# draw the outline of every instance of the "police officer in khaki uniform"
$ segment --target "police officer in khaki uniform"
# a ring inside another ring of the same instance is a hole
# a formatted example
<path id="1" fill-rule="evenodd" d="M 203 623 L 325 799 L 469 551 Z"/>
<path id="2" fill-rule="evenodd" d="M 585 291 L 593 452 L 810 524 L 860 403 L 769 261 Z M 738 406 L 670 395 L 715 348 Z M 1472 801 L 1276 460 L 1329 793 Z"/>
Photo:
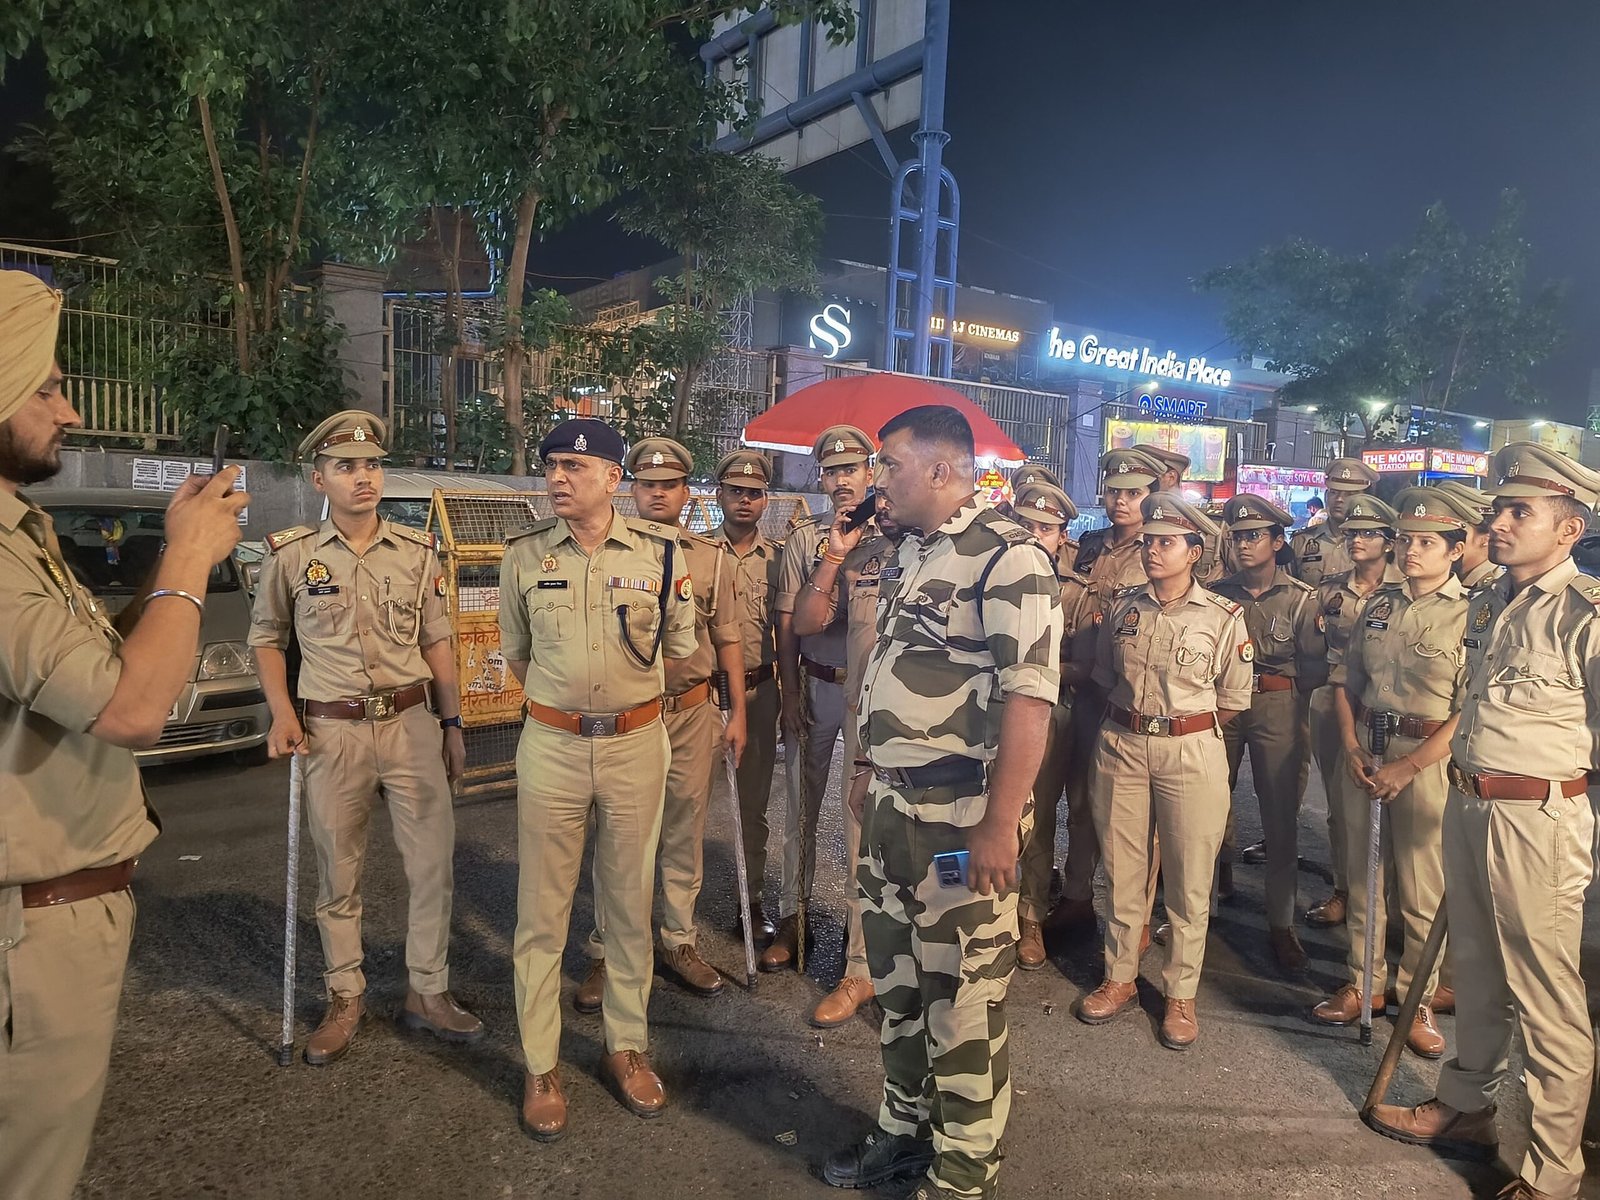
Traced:
<path id="1" fill-rule="evenodd" d="M 1171 932 L 1162 988 L 1167 1000 L 1159 1037 L 1169 1049 L 1187 1050 L 1199 1036 L 1195 1003 L 1209 920 L 1215 861 L 1229 812 L 1228 765 L 1222 730 L 1249 705 L 1253 651 L 1240 606 L 1200 586 L 1193 576 L 1206 536 L 1218 532 L 1210 520 L 1178 496 L 1158 493 L 1143 499 L 1142 556 L 1148 582 L 1119 592 L 1097 634 L 1095 681 L 1109 696 L 1091 770 L 1094 818 L 1105 863 L 1109 901 L 1105 941 L 1105 980 L 1080 1003 L 1077 1015 L 1085 1024 L 1105 1024 L 1135 1002 L 1144 923 L 1148 920 L 1153 831 L 1158 832 Z"/>
<path id="2" fill-rule="evenodd" d="M 1336 691 L 1345 685 L 1345 653 L 1353 635 L 1357 612 L 1363 599 L 1380 585 L 1402 584 L 1405 578 L 1389 559 L 1399 517 L 1387 503 L 1366 492 L 1351 499 L 1343 523 L 1347 553 L 1353 562 L 1352 570 L 1324 576 L 1318 587 L 1317 618 L 1328 647 L 1329 681 L 1312 693 L 1310 707 L 1311 752 L 1325 791 L 1333 892 L 1306 912 L 1306 921 L 1316 927 L 1333 927 L 1345 924 L 1350 882 L 1345 850 L 1349 821 L 1365 822 L 1368 798 L 1346 787 L 1343 740 L 1335 707 Z"/>
<path id="3" fill-rule="evenodd" d="M 828 534 L 834 516 L 812 515 L 801 520 L 785 539 L 775 606 L 785 754 L 788 784 L 780 920 L 775 938 L 758 963 L 763 971 L 779 971 L 795 961 L 798 946 L 800 906 L 807 902 L 815 871 L 816 825 L 846 713 L 847 631 L 843 612 L 824 631 L 802 638 L 794 631 L 793 620 L 797 599 L 814 569 L 827 555 L 838 565 L 843 556 L 829 547 Z M 834 504 L 834 514 L 863 501 L 874 477 L 870 461 L 877 448 L 869 435 L 854 426 L 842 425 L 824 430 L 814 445 L 823 487 Z M 876 533 L 876 524 L 868 522 L 868 533 Z"/>
<path id="4" fill-rule="evenodd" d="M 698 651 L 693 585 L 678 552 L 678 527 L 616 514 L 611 500 L 622 479 L 625 445 L 620 435 L 597 419 L 569 419 L 555 426 L 539 444 L 554 515 L 510 536 L 501 569 L 499 623 L 502 653 L 527 696 L 527 715 L 517 752 L 519 888 L 514 964 L 519 1023 L 527 1068 L 522 1116 L 525 1127 L 540 1141 L 559 1138 L 567 1126 L 567 1102 L 558 1071 L 560 1036 L 559 976 L 591 813 L 596 827 L 594 866 L 606 965 L 603 993 L 605 1051 L 600 1070 L 634 1114 L 653 1118 L 666 1108 L 666 1091 L 647 1058 L 654 877 L 670 752 L 662 717 L 665 659 L 689 659 Z"/>
<path id="5" fill-rule="evenodd" d="M 5 618 L 0 628 L 0 832 L 0 1196 L 7 1200 L 68 1200 L 83 1166 L 103 1093 L 134 922 L 131 886 L 136 861 L 158 834 L 158 822 L 145 803 L 133 749 L 154 745 L 193 668 L 210 569 L 232 551 L 247 494 L 230 490 L 239 473 L 228 467 L 215 479 L 191 475 L 171 498 L 165 522 L 166 547 L 141 599 L 125 611 L 116 630 L 95 598 L 75 580 L 49 517 L 19 490 L 58 473 L 62 437 L 83 423 L 64 395 L 55 351 L 61 296 L 30 273 L 0 269 L 0 609 Z"/>
<path id="6" fill-rule="evenodd" d="M 1134 449 L 1113 449 L 1103 455 L 1100 465 L 1103 474 L 1102 499 L 1110 524 L 1107 528 L 1088 532 L 1082 539 L 1072 573 L 1086 580 L 1090 592 L 1073 634 L 1067 640 L 1070 648 L 1062 679 L 1075 690 L 1066 755 L 1071 762 L 1091 764 L 1104 712 L 1105 694 L 1092 677 L 1098 631 L 1113 597 L 1120 591 L 1146 582 L 1141 558 L 1142 504 L 1162 472 L 1163 465 Z M 1068 849 L 1062 872 L 1062 895 L 1045 920 L 1045 934 L 1082 935 L 1094 932 L 1093 878 L 1100 861 L 1095 822 L 1091 813 L 1089 772 L 1068 771 L 1066 786 Z"/>
<path id="7" fill-rule="evenodd" d="M 881 581 L 899 577 L 896 553 L 900 530 L 892 522 L 874 518 L 874 531 L 869 536 L 866 526 L 847 528 L 853 508 L 839 510 L 826 536 L 831 553 L 819 560 L 796 600 L 793 618 L 795 632 L 802 637 L 817 635 L 835 622 L 841 610 L 845 615 L 847 645 L 846 712 L 841 797 L 844 802 L 845 861 L 853 879 L 844 891 L 847 906 L 844 974 L 838 986 L 815 1007 L 810 1020 L 813 1025 L 826 1028 L 844 1023 L 875 995 L 867 958 L 861 919 L 861 897 L 853 885 L 854 869 L 859 857 L 860 819 L 848 803 L 849 776 L 860 767 L 859 720 L 862 673 L 874 644 Z M 834 555 L 843 555 L 842 562 L 833 562 Z"/>
<path id="8" fill-rule="evenodd" d="M 1368 491 L 1378 480 L 1378 474 L 1358 457 L 1341 457 L 1331 461 L 1326 473 L 1326 519 L 1295 534 L 1291 542 L 1296 564 L 1293 573 L 1302 581 L 1315 587 L 1323 576 L 1349 570 L 1351 565 L 1346 554 L 1341 526 L 1350 502 L 1356 495 Z"/>
<path id="9" fill-rule="evenodd" d="M 1326 642 L 1318 626 L 1315 590 L 1295 578 L 1276 563 L 1291 516 L 1261 496 L 1245 493 L 1229 499 L 1222 516 L 1241 570 L 1214 585 L 1212 590 L 1242 606 L 1255 650 L 1253 694 L 1249 709 L 1226 729 L 1231 791 L 1235 790 L 1244 754 L 1249 751 L 1253 784 L 1260 806 L 1267 866 L 1265 896 L 1270 947 L 1281 970 L 1301 972 L 1308 963 L 1294 926 L 1297 911 L 1298 817 L 1306 777 L 1309 749 L 1306 731 L 1308 696 L 1325 682 L 1328 672 Z M 1225 863 L 1233 858 L 1233 819 L 1231 811 L 1223 851 Z"/>
<path id="10" fill-rule="evenodd" d="M 1501 1198 L 1573 1200 L 1583 1183 L 1582 1129 L 1595 1067 L 1595 1048 L 1579 961 L 1584 894 L 1593 876 L 1594 814 L 1586 792 L 1600 721 L 1600 580 L 1579 573 L 1570 556 L 1600 495 L 1600 475 L 1543 446 L 1520 441 L 1498 451 L 1490 468 L 1496 496 L 1489 551 L 1506 576 L 1471 595 L 1463 643 L 1468 667 L 1448 771 L 1450 787 L 1443 823 L 1444 878 L 1453 956 L 1460 977 L 1471 984 L 1457 996 L 1456 1057 L 1445 1061 L 1434 1098 L 1414 1108 L 1380 1104 L 1368 1122 L 1384 1135 L 1449 1153 L 1491 1158 L 1496 1155 L 1495 1097 L 1506 1075 L 1514 1031 L 1521 1029 L 1532 1134 L 1518 1174 Z"/>
<path id="11" fill-rule="evenodd" d="M 1313 1018 L 1329 1025 L 1359 1021 L 1367 921 L 1377 922 L 1380 948 L 1387 942 L 1386 880 L 1391 881 L 1402 911 L 1404 942 L 1397 975 L 1400 995 L 1408 991 L 1443 891 L 1441 832 L 1448 789 L 1445 767 L 1463 673 L 1467 591 L 1453 571 L 1476 511 L 1438 488 L 1413 487 L 1395 496 L 1399 533 L 1394 554 L 1406 581 L 1377 588 L 1362 604 L 1345 661 L 1345 686 L 1336 703 L 1350 791 L 1358 793 L 1366 811 L 1358 816 L 1352 802 L 1346 826 L 1346 859 L 1350 866 L 1348 982 L 1313 1010 Z M 1426 1001 L 1406 1034 L 1411 1051 L 1425 1058 L 1440 1058 L 1446 1045 Z M 1383 800 L 1377 894 L 1368 897 L 1364 869 L 1371 833 L 1370 798 Z M 1381 950 L 1374 990 L 1381 1010 L 1388 959 Z M 1435 966 L 1423 993 L 1431 997 L 1438 979 Z"/>
<path id="12" fill-rule="evenodd" d="M 1468 529 L 1462 556 L 1456 565 L 1456 573 L 1466 588 L 1470 591 L 1492 582 L 1502 574 L 1502 568 L 1489 558 L 1489 530 L 1494 516 L 1492 496 L 1455 481 L 1445 481 L 1435 485 L 1438 489 L 1475 514 L 1476 519 Z"/>
<path id="13" fill-rule="evenodd" d="M 1048 906 L 1058 824 L 1058 809 L 1070 771 L 1078 765 L 1071 760 L 1070 737 L 1071 690 L 1064 681 L 1053 710 L 1045 752 L 1034 786 L 1034 830 L 1022 854 L 1019 911 L 1018 965 L 1025 970 L 1039 969 L 1047 959 L 1042 928 Z M 1076 506 L 1059 486 L 1041 482 L 1022 485 L 1015 494 L 1012 519 L 1037 538 L 1055 562 L 1060 585 L 1063 620 L 1062 658 L 1068 654 L 1078 621 L 1085 618 L 1091 594 L 1087 581 L 1062 567 L 1067 523 L 1077 516 Z"/>
<path id="14" fill-rule="evenodd" d="M 698 952 L 694 910 L 704 878 L 704 833 L 712 786 L 721 753 L 731 753 L 737 763 L 745 741 L 745 688 L 730 687 L 730 712 L 724 727 L 710 682 L 713 669 L 725 672 L 730 681 L 744 678 L 738 621 L 739 609 L 731 565 L 722 544 L 680 528 L 678 536 L 679 571 L 691 580 L 696 610 L 697 649 L 691 658 L 666 660 L 663 718 L 671 748 L 658 856 L 663 904 L 658 946 L 662 962 L 694 995 L 711 996 L 723 989 L 723 978 Z M 640 517 L 666 525 L 677 525 L 690 496 L 688 480 L 694 465 L 690 451 L 672 439 L 657 437 L 640 440 L 628 453 L 624 466 L 634 476 L 633 495 Z M 586 944 L 593 962 L 589 975 L 574 996 L 579 1012 L 599 1012 L 603 1002 L 605 964 L 602 922 L 604 881 L 597 872 L 594 880 L 596 925 Z"/>
<path id="15" fill-rule="evenodd" d="M 767 539 L 759 525 L 767 509 L 772 467 L 763 453 L 742 448 L 726 455 L 716 464 L 717 496 L 724 521 L 707 536 L 725 545 L 734 565 L 744 668 L 747 742 L 736 772 L 753 924 L 758 937 L 771 937 L 776 929 L 763 911 L 768 837 L 768 808 L 775 764 L 779 707 L 777 674 L 774 601 L 778 591 L 782 542 Z"/>
<path id="16" fill-rule="evenodd" d="M 409 982 L 402 1012 L 403 1023 L 455 1043 L 481 1040 L 484 1026 L 449 995 L 447 958 L 453 886 L 454 815 L 450 784 L 464 770 L 465 756 L 452 632 L 444 599 L 445 583 L 433 535 L 384 520 L 376 514 L 383 489 L 384 421 L 360 410 L 345 410 L 320 423 L 302 442 L 297 453 L 312 460 L 312 485 L 328 499 L 329 517 L 316 528 L 300 526 L 269 535 L 248 638 L 273 718 L 267 746 L 271 755 L 304 754 L 307 820 L 317 856 L 319 889 L 316 913 L 323 946 L 329 1009 L 303 1052 L 306 1062 L 323 1066 L 346 1054 L 366 1014 L 361 931 L 361 886 L 371 805 L 380 794 L 387 804 L 410 891 L 406 953 Z M 304 709 L 304 726 L 288 690 L 285 652 L 292 631 L 303 650 L 298 688 Z"/>
<path id="17" fill-rule="evenodd" d="M 1133 447 L 1164 467 L 1154 487 L 1156 491 L 1180 495 L 1183 478 L 1192 464 L 1190 458 L 1178 451 L 1148 443 L 1139 443 Z M 1197 579 L 1206 587 L 1226 573 L 1222 553 L 1222 539 L 1220 534 L 1207 542 L 1195 573 Z"/>

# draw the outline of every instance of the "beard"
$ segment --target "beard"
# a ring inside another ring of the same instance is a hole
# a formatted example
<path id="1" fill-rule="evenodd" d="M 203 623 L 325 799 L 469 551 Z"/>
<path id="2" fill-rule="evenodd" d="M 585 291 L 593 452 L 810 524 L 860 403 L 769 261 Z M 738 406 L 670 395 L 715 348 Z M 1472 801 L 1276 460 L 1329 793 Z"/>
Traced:
<path id="1" fill-rule="evenodd" d="M 52 479 L 61 469 L 59 445 L 52 442 L 48 448 L 42 451 L 30 449 L 20 443 L 10 423 L 0 424 L 0 476 L 21 486 L 26 486 Z"/>

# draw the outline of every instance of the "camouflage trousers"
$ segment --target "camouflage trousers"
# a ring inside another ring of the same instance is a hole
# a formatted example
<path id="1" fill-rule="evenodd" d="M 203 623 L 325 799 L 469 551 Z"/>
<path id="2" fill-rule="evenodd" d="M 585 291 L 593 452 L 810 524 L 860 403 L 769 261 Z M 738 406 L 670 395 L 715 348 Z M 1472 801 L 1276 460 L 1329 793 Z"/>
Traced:
<path id="1" fill-rule="evenodd" d="M 999 1145 L 1011 1108 L 1008 1037 L 1004 1001 L 1016 960 L 1018 891 L 979 897 L 963 886 L 940 887 L 933 869 L 934 855 L 966 848 L 967 828 L 937 819 L 940 813 L 982 814 L 982 798 L 950 788 L 901 791 L 874 780 L 864 813 L 856 875 L 869 970 L 884 1014 L 880 1041 L 886 1081 L 878 1122 L 886 1133 L 931 1138 L 936 1156 L 928 1177 L 961 1196 L 992 1196 L 999 1162 Z M 1019 830 L 1025 845 L 1032 823 L 1031 805 Z"/>

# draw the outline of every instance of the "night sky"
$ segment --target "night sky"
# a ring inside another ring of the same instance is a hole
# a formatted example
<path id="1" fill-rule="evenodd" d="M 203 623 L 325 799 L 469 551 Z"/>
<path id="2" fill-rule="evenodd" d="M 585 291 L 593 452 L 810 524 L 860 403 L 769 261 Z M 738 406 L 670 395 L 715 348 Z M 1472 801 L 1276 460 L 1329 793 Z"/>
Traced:
<path id="1" fill-rule="evenodd" d="M 1600 237 L 1592 214 L 1600 191 L 1600 5 L 1586 0 L 1524 0 L 1514 5 L 1478 0 L 1150 0 L 954 0 L 945 157 L 962 188 L 961 282 L 1048 299 L 1061 319 L 1130 333 L 1201 353 L 1222 339 L 1216 302 L 1190 286 L 1195 275 L 1296 234 L 1347 251 L 1381 251 L 1407 239 L 1428 204 L 1441 200 L 1469 229 L 1484 229 L 1505 186 L 1523 192 L 1536 281 L 1562 278 L 1569 283 L 1568 344 L 1538 377 L 1560 419 L 1583 419 L 1600 313 Z M 874 149 L 865 147 L 797 172 L 796 181 L 822 198 L 828 218 L 824 252 L 879 264 L 886 258 L 887 177 Z M 651 261 L 657 253 L 602 218 L 589 218 L 537 250 L 532 267 L 565 289 Z M 1494 414 L 1500 407 L 1492 390 L 1466 405 Z M 12 226 L 18 206 L 15 192 L 2 208 Z M 909 155 L 908 128 L 891 137 Z"/>

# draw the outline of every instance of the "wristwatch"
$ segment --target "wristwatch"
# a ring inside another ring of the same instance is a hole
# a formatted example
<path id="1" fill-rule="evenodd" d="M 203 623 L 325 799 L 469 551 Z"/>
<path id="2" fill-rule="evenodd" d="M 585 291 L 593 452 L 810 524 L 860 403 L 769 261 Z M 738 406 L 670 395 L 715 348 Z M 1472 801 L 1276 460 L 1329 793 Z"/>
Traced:
<path id="1" fill-rule="evenodd" d="M 463 722 L 461 717 L 458 715 L 452 717 L 444 718 L 440 718 L 439 722 L 441 729 L 452 728 L 463 729 Z"/>

